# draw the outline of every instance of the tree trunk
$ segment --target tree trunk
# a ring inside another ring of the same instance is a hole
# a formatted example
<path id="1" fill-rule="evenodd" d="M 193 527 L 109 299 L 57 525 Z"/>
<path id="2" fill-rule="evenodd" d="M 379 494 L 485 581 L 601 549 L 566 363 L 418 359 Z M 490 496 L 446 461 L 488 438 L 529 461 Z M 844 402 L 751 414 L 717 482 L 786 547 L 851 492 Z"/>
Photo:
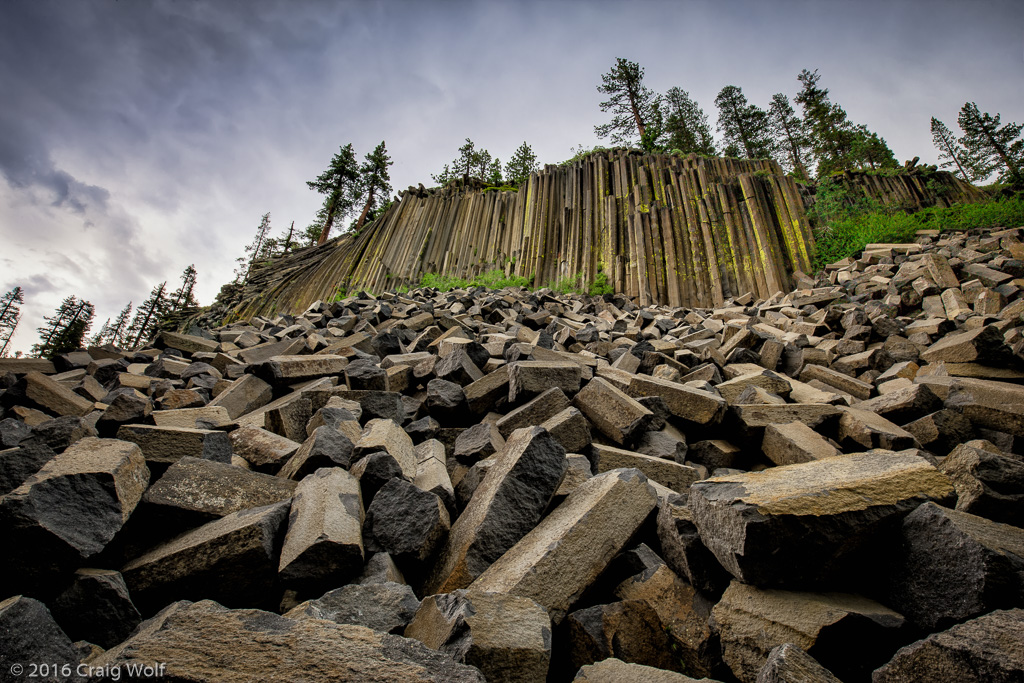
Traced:
<path id="1" fill-rule="evenodd" d="M 289 253 L 292 242 L 291 241 L 294 229 L 294 220 L 293 220 L 290 227 L 289 232 L 286 238 L 284 252 L 285 254 Z"/>
<path id="2" fill-rule="evenodd" d="M 2 347 L 0 347 L 0 357 L 6 357 L 6 351 L 14 334 L 20 321 L 21 320 L 17 320 L 14 325 L 11 329 Z"/>
<path id="3" fill-rule="evenodd" d="M 331 204 L 316 246 L 321 246 L 327 241 L 329 233 L 333 223 L 337 205 L 337 198 Z"/>
<path id="4" fill-rule="evenodd" d="M 364 206 L 361 214 L 357 222 L 355 229 L 357 231 L 361 230 L 374 198 L 374 189 L 370 187 L 368 198 Z"/>
<path id="5" fill-rule="evenodd" d="M 939 134 L 942 138 L 944 144 L 945 144 L 947 152 L 953 160 L 960 172 L 966 182 L 971 182 L 971 180 L 966 173 L 952 147 L 945 137 L 941 135 L 941 130 Z"/>

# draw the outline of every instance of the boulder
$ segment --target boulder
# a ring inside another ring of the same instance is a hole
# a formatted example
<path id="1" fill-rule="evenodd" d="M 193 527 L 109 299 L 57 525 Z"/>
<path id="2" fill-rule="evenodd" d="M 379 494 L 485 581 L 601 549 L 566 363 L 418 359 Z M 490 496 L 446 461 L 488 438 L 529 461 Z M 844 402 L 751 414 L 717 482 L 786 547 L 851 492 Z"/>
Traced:
<path id="1" fill-rule="evenodd" d="M 293 619 L 323 619 L 337 623 L 363 626 L 378 632 L 402 635 L 421 605 L 411 587 L 405 584 L 387 581 L 380 583 L 346 585 L 328 592 L 316 599 L 304 602 L 288 611 L 284 616 Z"/>

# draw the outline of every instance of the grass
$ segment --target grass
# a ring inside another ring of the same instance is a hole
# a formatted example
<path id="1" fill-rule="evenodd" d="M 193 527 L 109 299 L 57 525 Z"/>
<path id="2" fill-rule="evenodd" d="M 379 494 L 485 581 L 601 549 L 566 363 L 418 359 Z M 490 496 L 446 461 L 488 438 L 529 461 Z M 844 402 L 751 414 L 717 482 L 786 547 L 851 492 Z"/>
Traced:
<path id="1" fill-rule="evenodd" d="M 825 192 L 824 205 L 812 213 L 819 227 L 815 230 L 816 248 L 816 267 L 820 268 L 849 256 L 854 256 L 870 243 L 904 243 L 914 241 L 917 230 L 934 229 L 942 231 L 959 231 L 974 228 L 1006 227 L 1011 228 L 1024 226 L 1024 194 L 972 204 L 957 204 L 948 208 L 932 207 L 910 214 L 896 208 L 886 208 L 863 200 L 843 207 L 838 197 Z"/>
<path id="2" fill-rule="evenodd" d="M 418 287 L 433 288 L 443 291 L 449 291 L 453 289 L 467 289 L 473 287 L 486 287 L 490 289 L 500 289 L 508 287 L 522 287 L 532 290 L 540 289 L 533 286 L 534 276 L 506 276 L 503 271 L 495 269 L 481 274 L 469 280 L 450 276 L 428 273 L 423 275 Z M 615 293 L 604 272 L 598 272 L 594 282 L 588 284 L 581 273 L 561 278 L 542 287 L 563 294 L 575 293 L 580 294 L 600 295 Z"/>

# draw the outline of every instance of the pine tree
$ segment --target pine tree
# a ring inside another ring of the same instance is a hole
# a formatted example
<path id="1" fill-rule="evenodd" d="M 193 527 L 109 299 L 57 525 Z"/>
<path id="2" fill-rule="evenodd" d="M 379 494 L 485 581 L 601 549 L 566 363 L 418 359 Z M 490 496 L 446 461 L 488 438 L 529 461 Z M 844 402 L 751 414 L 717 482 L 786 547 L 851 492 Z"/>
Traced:
<path id="1" fill-rule="evenodd" d="M 972 183 L 979 180 L 973 162 L 956 136 L 937 118 L 931 117 L 931 131 L 933 139 L 933 143 L 940 152 L 939 157 L 941 168 L 948 168 L 955 165 L 964 180 Z"/>
<path id="2" fill-rule="evenodd" d="M 110 317 L 108 318 L 101 327 L 99 331 L 89 340 L 89 346 L 102 346 L 109 339 L 111 331 L 110 327 L 111 323 Z"/>
<path id="3" fill-rule="evenodd" d="M 328 169 L 313 181 L 307 181 L 307 187 L 327 196 L 322 209 L 324 213 L 322 221 L 318 220 L 314 225 L 319 224 L 318 246 L 326 242 L 335 221 L 341 222 L 352 210 L 361 197 L 359 182 L 360 174 L 352 144 L 348 143 L 333 156 Z"/>
<path id="4" fill-rule="evenodd" d="M 20 307 L 24 302 L 24 292 L 21 286 L 17 286 L 0 297 L 0 357 L 6 357 L 9 345 L 20 320 L 21 313 Z"/>
<path id="5" fill-rule="evenodd" d="M 193 308 L 199 305 L 193 293 L 197 278 L 197 272 L 193 263 L 185 269 L 181 276 L 182 284 L 175 292 L 170 295 L 169 311 L 173 312 L 186 308 Z M 269 230 L 269 213 L 264 216 L 267 221 Z"/>
<path id="6" fill-rule="evenodd" d="M 657 116 L 661 98 L 643 84 L 644 71 L 638 64 L 618 57 L 615 66 L 607 73 L 602 75 L 602 84 L 597 87 L 598 92 L 609 97 L 599 105 L 602 112 L 610 112 L 614 115 L 610 122 L 595 126 L 595 134 L 600 138 L 610 138 L 613 144 L 633 145 L 638 137 L 641 144 L 653 145 L 652 135 L 648 135 L 647 127 Z"/>
<path id="7" fill-rule="evenodd" d="M 819 179 L 833 172 L 847 169 L 852 167 L 850 156 L 854 138 L 853 129 L 843 108 L 830 102 L 828 89 L 820 88 L 817 84 L 820 78 L 817 70 L 811 72 L 805 69 L 797 78 L 804 87 L 794 100 L 803 106 L 805 124 L 810 134 L 812 149 L 817 162 L 817 175 Z"/>
<path id="8" fill-rule="evenodd" d="M 810 176 L 806 164 L 807 153 L 810 147 L 810 141 L 806 134 L 803 123 L 796 115 L 785 94 L 779 93 L 773 96 L 769 109 L 769 119 L 776 146 L 782 153 L 783 162 L 782 166 L 804 180 L 809 180 Z"/>
<path id="9" fill-rule="evenodd" d="M 671 87 L 661 102 L 664 122 L 663 145 L 666 149 L 679 151 L 685 154 L 695 153 L 712 157 L 717 153 L 707 115 L 697 103 L 691 99 L 687 92 L 677 87 Z"/>
<path id="10" fill-rule="evenodd" d="M 388 169 L 394 163 L 386 151 L 385 141 L 382 141 L 372 152 L 366 155 L 365 162 L 359 167 L 361 190 L 367 197 L 361 214 L 355 226 L 356 231 L 360 230 L 369 213 L 387 198 L 392 189 Z"/>
<path id="11" fill-rule="evenodd" d="M 235 282 L 240 283 L 247 281 L 255 264 L 267 257 L 266 251 L 268 236 L 270 229 L 270 212 L 263 215 L 252 242 L 245 247 L 245 256 L 236 259 L 237 266 L 235 270 L 236 277 Z"/>
<path id="12" fill-rule="evenodd" d="M 976 103 L 970 102 L 964 104 L 957 121 L 964 132 L 962 142 L 969 155 L 975 159 L 975 164 L 982 179 L 989 176 L 993 171 L 998 171 L 998 181 L 1024 187 L 1024 140 L 1019 139 L 1024 125 L 1015 123 L 1000 125 L 1001 114 L 992 115 L 980 112 Z"/>
<path id="13" fill-rule="evenodd" d="M 493 186 L 502 186 L 504 182 L 502 176 L 502 165 L 499 158 L 495 157 L 489 164 L 484 178 L 486 182 Z"/>
<path id="14" fill-rule="evenodd" d="M 874 170 L 886 168 L 898 168 L 899 164 L 885 140 L 875 133 L 868 130 L 864 124 L 854 127 L 850 155 L 850 159 L 853 165 L 860 167 L 869 167 Z"/>
<path id="15" fill-rule="evenodd" d="M 497 178 L 500 185 L 500 161 L 492 158 L 488 150 L 482 148 L 477 149 L 476 144 L 469 138 L 465 138 L 465 144 L 458 149 L 458 157 L 449 164 L 445 164 L 440 174 L 432 174 L 432 180 L 442 186 L 454 180 L 463 178 L 474 177 L 487 181 L 494 180 L 497 168 Z"/>
<path id="16" fill-rule="evenodd" d="M 153 288 L 149 298 L 138 308 L 130 330 L 132 335 L 129 341 L 129 348 L 137 348 L 142 341 L 147 340 L 155 333 L 160 321 L 168 313 L 169 303 L 166 293 L 166 281 Z"/>
<path id="17" fill-rule="evenodd" d="M 121 310 L 110 329 L 108 341 L 116 346 L 120 347 L 125 343 L 127 334 L 130 326 L 132 305 L 131 301 Z"/>
<path id="18" fill-rule="evenodd" d="M 715 102 L 719 109 L 718 129 L 722 134 L 727 145 L 735 145 L 748 159 L 771 158 L 774 146 L 770 133 L 768 114 L 755 105 L 749 104 L 740 87 L 730 85 L 722 89 L 716 98 Z"/>
<path id="19" fill-rule="evenodd" d="M 73 295 L 64 299 L 52 317 L 43 316 L 47 324 L 37 329 L 40 335 L 41 342 L 32 346 L 32 354 L 37 357 L 52 358 L 57 355 L 80 348 L 94 316 L 94 307 L 90 302 L 78 299 Z"/>
<path id="20" fill-rule="evenodd" d="M 518 187 L 529 179 L 530 174 L 538 170 L 539 166 L 536 155 L 525 140 L 516 150 L 510 160 L 505 167 L 505 182 L 511 186 Z"/>
<path id="21" fill-rule="evenodd" d="M 289 229 L 286 233 L 284 232 L 275 240 L 278 247 L 280 249 L 280 253 L 285 254 L 289 253 L 298 243 L 294 238 L 294 232 L 295 222 L 292 221 Z"/>

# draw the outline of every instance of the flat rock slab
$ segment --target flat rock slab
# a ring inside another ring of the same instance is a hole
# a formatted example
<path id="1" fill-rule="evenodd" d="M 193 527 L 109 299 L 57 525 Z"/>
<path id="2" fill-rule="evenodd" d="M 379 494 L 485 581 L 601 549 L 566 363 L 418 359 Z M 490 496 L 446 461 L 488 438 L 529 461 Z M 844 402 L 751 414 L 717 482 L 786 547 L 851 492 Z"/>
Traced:
<path id="1" fill-rule="evenodd" d="M 349 362 L 348 358 L 338 355 L 324 355 L 287 355 L 273 356 L 266 360 L 253 366 L 252 372 L 261 379 L 274 385 L 294 383 L 334 375 L 342 374 Z"/>
<path id="2" fill-rule="evenodd" d="M 144 614 L 151 614 L 171 602 L 182 599 L 211 599 L 226 605 L 263 605 L 276 602 L 273 590 L 277 580 L 278 552 L 289 508 L 288 501 L 268 506 L 240 511 L 200 527 L 159 546 L 126 564 L 121 571 L 133 599 Z"/>
<path id="3" fill-rule="evenodd" d="M 889 580 L 888 603 L 925 631 L 933 631 L 996 609 L 1024 606 L 1024 529 L 925 502 L 903 520 L 901 540 L 890 567 L 885 573 Z"/>
<path id="4" fill-rule="evenodd" d="M 843 683 L 799 646 L 790 643 L 786 643 L 775 647 L 769 654 L 768 658 L 756 679 L 757 683 Z"/>
<path id="5" fill-rule="evenodd" d="M 273 395 L 273 390 L 270 384 L 253 375 L 246 375 L 232 382 L 230 387 L 222 392 L 208 404 L 208 407 L 222 407 L 226 409 L 231 419 L 234 420 L 265 406 L 270 403 Z"/>
<path id="6" fill-rule="evenodd" d="M 511 411 L 497 421 L 496 425 L 504 438 L 508 438 L 512 432 L 519 428 L 539 425 L 571 406 L 570 401 L 559 387 L 552 387 L 527 403 Z"/>
<path id="7" fill-rule="evenodd" d="M 149 482 L 150 474 L 138 445 L 121 441 L 87 436 L 44 464 L 41 469 L 13 491 L 0 499 L 0 527 L 8 530 L 10 540 L 21 550 L 13 555 L 9 564 L 42 573 L 66 563 L 74 563 L 103 551 L 135 509 Z"/>
<path id="8" fill-rule="evenodd" d="M 416 639 L 431 648 L 450 655 L 455 661 L 478 667 L 489 682 L 542 681 L 546 679 L 551 657 L 551 623 L 546 609 L 532 600 L 513 595 L 456 590 L 450 593 L 428 596 L 424 601 L 404 633 L 406 637 Z"/>
<path id="9" fill-rule="evenodd" d="M 839 593 L 811 593 L 757 588 L 734 580 L 712 611 L 712 622 L 721 639 L 723 660 L 742 683 L 755 683 L 771 652 L 775 647 L 788 643 L 796 644 L 842 680 L 866 680 L 872 670 L 887 660 L 905 639 L 905 621 L 900 614 L 872 600 L 858 595 Z"/>
<path id="10" fill-rule="evenodd" d="M 244 458 L 255 470 L 270 473 L 275 473 L 279 471 L 285 462 L 295 454 L 302 444 L 291 440 L 258 427 L 250 426 L 244 426 L 229 433 L 233 454 Z"/>
<path id="11" fill-rule="evenodd" d="M 36 371 L 31 371 L 26 374 L 22 381 L 24 394 L 32 403 L 51 413 L 60 416 L 66 415 L 81 416 L 85 415 L 92 411 L 95 406 L 94 402 L 84 398 L 75 393 L 69 388 L 53 379 Z"/>
<path id="12" fill-rule="evenodd" d="M 727 571 L 744 582 L 767 586 L 801 586 L 824 578 L 864 541 L 884 519 L 900 517 L 927 500 L 950 501 L 954 490 L 950 481 L 923 458 L 883 451 L 833 457 L 806 463 L 773 468 L 757 473 L 727 475 L 697 482 L 691 486 L 688 504 L 702 540 Z"/>
<path id="13" fill-rule="evenodd" d="M 626 662 L 614 657 L 610 657 L 599 662 L 581 667 L 572 681 L 591 683 L 700 683 L 698 680 L 682 674 L 650 666 Z M 708 679 L 699 679 L 705 681 Z"/>
<path id="14" fill-rule="evenodd" d="M 779 466 L 803 463 L 840 455 L 840 451 L 816 431 L 801 422 L 796 421 L 790 423 L 770 425 L 766 428 L 762 444 L 762 450 L 767 458 Z"/>
<path id="15" fill-rule="evenodd" d="M 538 523 L 558 489 L 567 467 L 564 448 L 541 427 L 518 429 L 510 435 L 503 450 L 474 493 L 466 508 L 454 524 L 433 571 L 425 586 L 426 593 L 445 593 L 467 586 Z"/>
<path id="16" fill-rule="evenodd" d="M 668 460 L 599 444 L 593 444 L 591 451 L 591 458 L 593 465 L 593 473 L 598 474 L 620 468 L 636 468 L 645 474 L 647 478 L 669 488 L 678 493 L 686 493 L 693 482 L 701 478 L 697 469 Z"/>
<path id="17" fill-rule="evenodd" d="M 211 601 L 192 603 L 182 601 L 174 604 L 140 626 L 139 630 L 124 643 L 96 658 L 93 666 L 126 668 L 129 663 L 152 666 L 153 662 L 167 663 L 162 674 L 171 680 L 216 680 L 225 683 L 239 683 L 256 680 L 293 681 L 320 681 L 341 680 L 373 683 L 408 682 L 481 683 L 485 680 L 477 669 L 456 663 L 449 657 L 408 639 L 376 632 L 361 626 L 338 624 L 320 619 L 291 619 L 255 609 L 230 610 Z"/>
<path id="18" fill-rule="evenodd" d="M 872 680 L 876 683 L 909 683 L 913 681 L 956 681 L 960 683 L 1009 683 L 1024 680 L 1024 609 L 996 611 L 957 625 L 900 649 L 888 663 L 875 671 Z"/>
<path id="19" fill-rule="evenodd" d="M 121 426 L 117 431 L 118 438 L 138 445 L 147 461 L 152 463 L 171 464 L 186 456 L 229 464 L 232 450 L 228 433 L 216 430 L 206 430 L 175 427 L 160 427 L 151 425 L 134 424 Z"/>
<path id="20" fill-rule="evenodd" d="M 653 418 L 653 413 L 630 396 L 602 378 L 594 377 L 573 399 L 573 406 L 580 410 L 599 431 L 614 442 L 621 445 L 632 445 L 647 428 Z"/>
<path id="21" fill-rule="evenodd" d="M 323 619 L 337 623 L 363 626 L 382 633 L 403 634 L 407 626 L 416 614 L 421 604 L 409 585 L 389 581 L 380 583 L 346 585 L 328 592 L 319 598 L 302 603 L 285 613 L 285 617 L 295 619 Z"/>
<path id="22" fill-rule="evenodd" d="M 556 386 L 564 393 L 571 396 L 580 390 L 581 370 L 579 364 L 567 361 L 519 361 L 508 364 L 509 388 L 509 403 L 518 404 L 530 399 Z"/>
<path id="23" fill-rule="evenodd" d="M 287 501 L 295 494 L 296 482 L 247 470 L 233 465 L 185 456 L 173 465 L 145 492 L 140 512 L 155 518 L 151 523 L 172 524 L 171 520 L 185 528 L 195 527 L 239 511 Z"/>
<path id="24" fill-rule="evenodd" d="M 598 475 L 580 485 L 566 500 L 493 564 L 471 584 L 470 590 L 508 593 L 530 598 L 545 606 L 557 624 L 563 619 L 568 609 L 601 572 L 646 519 L 657 503 L 657 494 L 639 469 L 620 469 Z"/>
<path id="25" fill-rule="evenodd" d="M 724 399 L 712 393 L 688 387 L 673 381 L 642 375 L 636 375 L 631 378 L 627 394 L 632 397 L 637 398 L 651 396 L 660 396 L 665 402 L 668 408 L 673 415 L 687 421 L 703 425 L 719 423 L 724 414 L 727 403 Z"/>
<path id="26" fill-rule="evenodd" d="M 296 487 L 290 510 L 288 526 L 281 551 L 279 574 L 285 584 L 304 591 L 341 584 L 357 576 L 362 569 L 363 555 L 362 524 L 365 518 L 358 479 L 342 468 L 323 468 L 305 477 Z"/>
<path id="27" fill-rule="evenodd" d="M 201 407 L 183 408 L 165 410 L 154 410 L 151 415 L 157 427 L 180 427 L 204 429 L 211 429 L 225 427 L 231 423 L 231 419 L 227 409 L 222 406 L 205 406 Z"/>

